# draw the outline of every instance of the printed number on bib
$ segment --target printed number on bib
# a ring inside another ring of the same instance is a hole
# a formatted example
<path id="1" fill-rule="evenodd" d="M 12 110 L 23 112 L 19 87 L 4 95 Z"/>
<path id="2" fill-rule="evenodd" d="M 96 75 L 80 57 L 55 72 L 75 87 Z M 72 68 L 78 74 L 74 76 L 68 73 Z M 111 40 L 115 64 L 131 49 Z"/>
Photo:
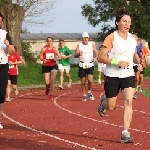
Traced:
<path id="1" fill-rule="evenodd" d="M 126 56 L 118 56 L 117 59 L 119 61 L 123 61 L 128 62 L 128 57 Z M 124 68 L 125 69 L 129 69 L 130 68 L 130 64 L 127 64 L 129 65 Z M 121 68 L 120 66 L 119 68 Z"/>
<path id="2" fill-rule="evenodd" d="M 46 59 L 54 59 L 54 53 L 47 53 L 46 55 Z"/>
<path id="3" fill-rule="evenodd" d="M 9 64 L 9 69 L 14 68 L 14 65 L 13 64 Z"/>
<path id="4" fill-rule="evenodd" d="M 92 67 L 92 63 L 82 63 L 83 70 L 84 69 L 86 69 Z"/>

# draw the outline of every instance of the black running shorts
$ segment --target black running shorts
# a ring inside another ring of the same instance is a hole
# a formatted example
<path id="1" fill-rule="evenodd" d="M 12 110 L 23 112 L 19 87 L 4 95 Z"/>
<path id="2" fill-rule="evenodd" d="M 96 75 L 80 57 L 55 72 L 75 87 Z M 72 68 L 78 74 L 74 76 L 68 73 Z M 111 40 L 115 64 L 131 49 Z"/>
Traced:
<path id="1" fill-rule="evenodd" d="M 120 89 L 123 90 L 125 89 L 123 88 L 128 88 L 130 87 L 135 88 L 135 76 L 128 77 L 124 78 L 112 77 L 105 76 L 104 82 L 105 80 L 104 86 L 105 94 L 107 98 L 109 98 L 116 97 L 118 94 Z"/>
<path id="2" fill-rule="evenodd" d="M 78 76 L 78 77 L 82 78 L 88 76 L 89 75 L 93 75 L 94 70 L 94 66 L 91 67 L 86 69 L 83 69 L 83 67 L 79 67 Z"/>
<path id="3" fill-rule="evenodd" d="M 58 70 L 58 65 L 57 64 L 53 66 L 42 66 L 42 75 L 44 73 L 48 73 L 52 71 L 50 70 Z"/>
<path id="4" fill-rule="evenodd" d="M 8 78 L 8 80 L 12 81 L 11 82 L 11 84 L 17 85 L 17 76 L 19 75 L 9 75 Z"/>

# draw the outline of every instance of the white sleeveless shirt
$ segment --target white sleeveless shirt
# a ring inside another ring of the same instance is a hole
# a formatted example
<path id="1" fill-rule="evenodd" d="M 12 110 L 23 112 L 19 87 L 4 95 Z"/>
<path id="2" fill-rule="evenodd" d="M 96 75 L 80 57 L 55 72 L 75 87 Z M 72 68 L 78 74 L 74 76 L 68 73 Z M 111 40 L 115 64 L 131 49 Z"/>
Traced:
<path id="1" fill-rule="evenodd" d="M 127 67 L 123 68 L 119 68 L 119 66 L 109 65 L 108 64 L 106 65 L 105 74 L 106 76 L 113 77 L 125 78 L 127 77 L 134 76 L 133 63 L 133 56 L 135 52 L 136 47 L 136 43 L 137 43 L 133 36 L 129 33 L 128 34 L 127 40 L 125 40 L 118 35 L 116 31 L 114 33 L 114 37 L 113 46 L 109 53 L 109 56 L 107 56 L 111 59 L 115 58 L 120 61 L 125 61 L 129 62 L 129 65 Z"/>
<path id="2" fill-rule="evenodd" d="M 84 52 L 81 54 L 83 55 L 79 57 L 79 59 L 80 61 L 85 63 L 89 63 L 93 61 L 93 49 L 92 42 L 88 42 L 88 43 L 89 44 L 85 45 L 81 43 L 83 42 L 79 43 L 79 51 L 80 51 Z"/>
<path id="3" fill-rule="evenodd" d="M 4 41 L 6 37 L 7 32 L 4 30 L 0 29 L 0 61 L 1 59 L 0 64 L 4 64 L 8 63 L 8 53 L 5 43 L 4 45 Z"/>

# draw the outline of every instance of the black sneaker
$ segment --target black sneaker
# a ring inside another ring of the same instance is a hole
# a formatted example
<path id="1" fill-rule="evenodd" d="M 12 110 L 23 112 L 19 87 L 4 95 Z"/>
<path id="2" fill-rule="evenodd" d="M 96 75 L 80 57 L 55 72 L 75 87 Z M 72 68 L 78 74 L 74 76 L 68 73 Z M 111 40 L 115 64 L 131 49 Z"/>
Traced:
<path id="1" fill-rule="evenodd" d="M 134 141 L 132 137 L 130 137 L 130 133 L 129 132 L 125 132 L 125 133 L 121 135 L 121 143 L 133 143 Z"/>
<path id="2" fill-rule="evenodd" d="M 101 96 L 100 101 L 101 101 L 99 106 L 98 107 L 98 112 L 101 117 L 104 117 L 106 110 L 103 105 L 104 101 L 105 99 L 106 101 L 106 96 Z"/>

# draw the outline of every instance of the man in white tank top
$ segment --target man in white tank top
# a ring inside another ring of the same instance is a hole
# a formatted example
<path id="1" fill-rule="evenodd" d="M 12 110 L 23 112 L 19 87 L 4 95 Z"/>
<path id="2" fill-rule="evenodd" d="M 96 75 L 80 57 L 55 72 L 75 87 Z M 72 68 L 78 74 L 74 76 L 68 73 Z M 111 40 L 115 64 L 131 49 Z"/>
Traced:
<path id="1" fill-rule="evenodd" d="M 83 95 L 82 97 L 82 101 L 87 101 L 86 86 L 86 76 L 88 79 L 88 98 L 89 96 L 90 100 L 94 100 L 95 99 L 92 93 L 93 78 L 94 66 L 94 62 L 97 61 L 98 51 L 95 46 L 92 42 L 89 42 L 89 36 L 87 32 L 84 32 L 82 35 L 82 42 L 80 42 L 77 46 L 74 56 L 75 58 L 79 58 L 79 69 L 78 76 L 80 77 L 81 81 L 81 87 Z M 96 56 L 96 58 L 93 58 L 93 51 L 95 52 Z"/>
<path id="2" fill-rule="evenodd" d="M 9 72 L 8 66 L 9 68 L 8 63 L 8 54 L 13 54 L 15 51 L 13 44 L 12 46 L 12 42 L 11 38 L 8 33 L 4 30 L 2 30 L 0 27 L 0 117 L 1 117 L 1 113 L 3 109 L 5 99 L 7 83 L 8 83 L 8 70 Z M 0 12 L 0 26 L 1 28 L 1 26 L 3 22 L 4 17 Z M 3 127 L 0 121 L 0 129 L 3 129 Z"/>
<path id="3" fill-rule="evenodd" d="M 98 111 L 101 117 L 103 117 L 107 109 L 108 110 L 114 110 L 116 107 L 117 101 L 117 97 L 120 90 L 122 91 L 123 98 L 124 102 L 123 126 L 123 130 L 121 136 L 121 142 L 124 143 L 132 143 L 133 139 L 128 131 L 132 118 L 132 112 L 133 114 L 132 105 L 133 95 L 135 91 L 135 80 L 133 66 L 133 62 L 139 64 L 139 70 L 141 70 L 140 60 L 139 59 L 136 50 L 136 41 L 132 34 L 128 32 L 130 28 L 131 22 L 131 14 L 128 10 L 124 9 L 120 9 L 117 11 L 116 18 L 116 22 L 115 20 L 117 30 L 106 37 L 104 42 L 103 42 L 101 50 L 99 54 L 98 61 L 106 64 L 105 74 L 106 76 L 104 87 L 106 97 L 102 97 L 101 100 L 100 106 L 98 107 Z M 107 56 L 109 52 L 109 56 L 107 58 Z"/>

